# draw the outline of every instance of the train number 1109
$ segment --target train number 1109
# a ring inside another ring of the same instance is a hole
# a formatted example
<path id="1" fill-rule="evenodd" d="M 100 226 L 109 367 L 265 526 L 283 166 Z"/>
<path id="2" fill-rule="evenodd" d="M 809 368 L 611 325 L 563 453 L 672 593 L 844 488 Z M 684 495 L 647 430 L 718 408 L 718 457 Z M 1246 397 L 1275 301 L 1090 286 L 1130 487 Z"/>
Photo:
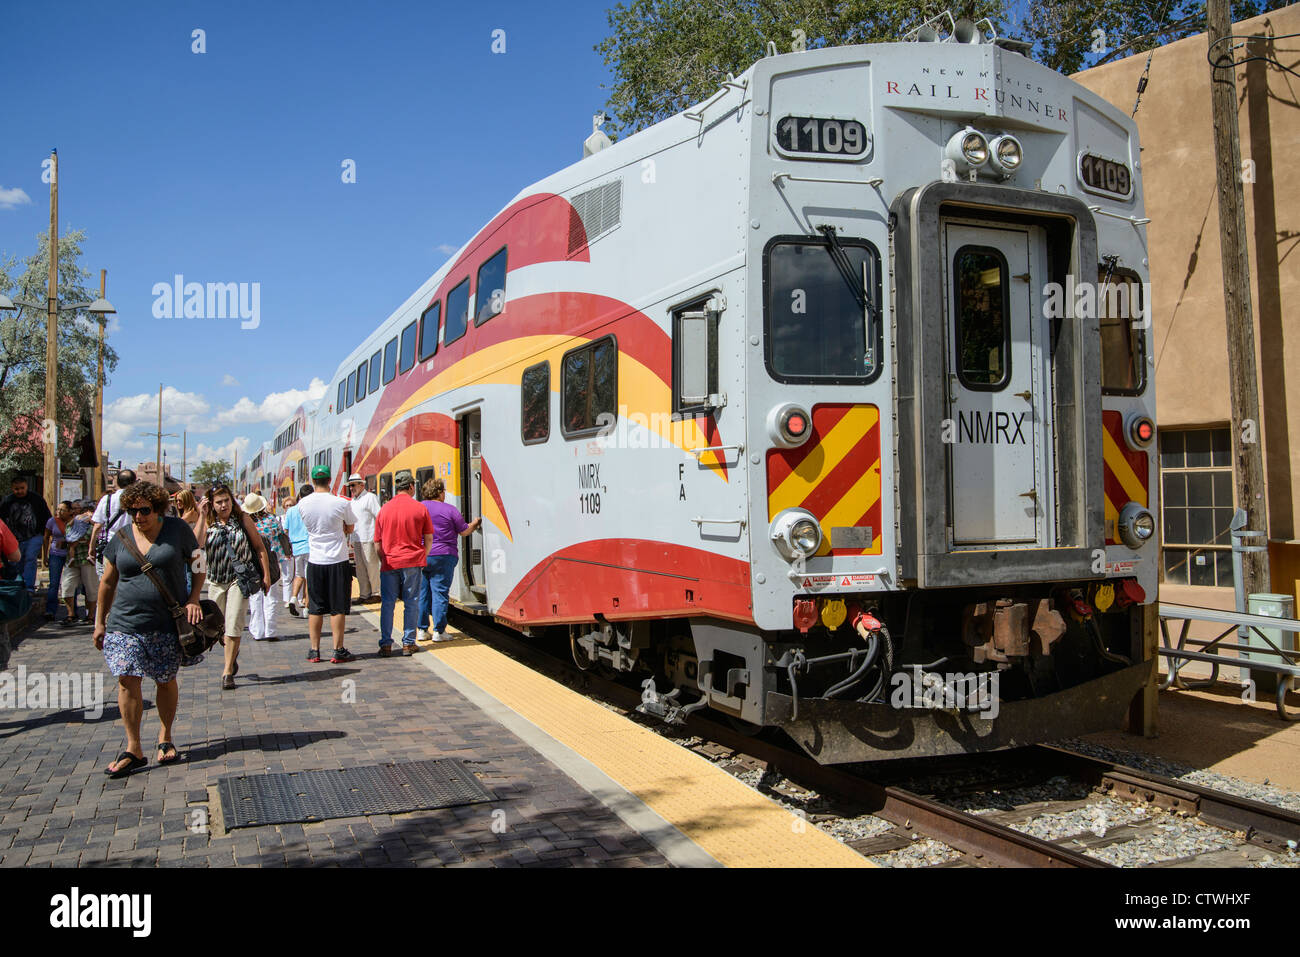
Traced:
<path id="1" fill-rule="evenodd" d="M 785 152 L 854 157 L 864 153 L 869 145 L 865 127 L 859 121 L 811 117 L 786 116 L 777 123 L 777 143 Z"/>
<path id="2" fill-rule="evenodd" d="M 600 493 L 595 492 L 580 494 L 580 510 L 582 514 L 599 514 L 601 504 L 600 497 Z"/>

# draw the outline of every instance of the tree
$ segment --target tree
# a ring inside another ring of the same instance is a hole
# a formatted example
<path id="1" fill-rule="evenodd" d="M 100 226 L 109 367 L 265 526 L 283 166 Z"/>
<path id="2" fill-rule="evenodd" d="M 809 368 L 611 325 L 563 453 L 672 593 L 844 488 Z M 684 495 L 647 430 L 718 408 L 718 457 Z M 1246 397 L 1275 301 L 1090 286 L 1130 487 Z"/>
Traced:
<path id="1" fill-rule="evenodd" d="M 1066 74 L 1204 31 L 1204 0 L 990 0 L 981 4 L 969 0 L 908 2 L 903 0 L 630 0 L 618 3 L 606 14 L 612 33 L 595 47 L 613 76 L 606 111 L 612 121 L 605 129 L 612 134 L 631 134 L 711 97 L 728 73 L 739 74 L 764 55 L 769 41 L 781 52 L 859 43 L 896 41 L 922 22 L 949 9 L 955 18 L 990 19 L 998 35 L 1029 42 L 1035 59 Z M 1233 4 L 1233 19 L 1238 20 L 1284 5 L 1285 0 L 1239 0 Z"/>
<path id="2" fill-rule="evenodd" d="M 224 484 L 229 485 L 232 481 L 232 464 L 224 459 L 220 459 L 215 461 L 205 460 L 192 470 L 190 474 L 190 484 L 211 486 L 218 484 Z"/>
<path id="3" fill-rule="evenodd" d="M 0 476 L 20 472 L 42 472 L 44 440 L 47 318 L 46 311 L 22 307 L 15 311 L 0 311 Z M 58 447 L 60 469 L 72 471 L 79 467 L 79 444 L 91 427 L 97 371 L 98 320 L 90 315 L 64 313 L 59 316 L 57 390 L 60 397 Z M 38 251 L 20 264 L 12 257 L 0 259 L 0 290 L 12 298 L 40 302 L 46 301 L 49 257 L 48 234 L 38 237 Z M 80 267 L 84 231 L 68 231 L 59 241 L 59 296 L 61 302 L 85 302 L 97 298 L 98 292 L 87 288 L 88 273 Z M 119 357 L 106 342 L 104 350 L 105 380 L 115 368 Z"/>

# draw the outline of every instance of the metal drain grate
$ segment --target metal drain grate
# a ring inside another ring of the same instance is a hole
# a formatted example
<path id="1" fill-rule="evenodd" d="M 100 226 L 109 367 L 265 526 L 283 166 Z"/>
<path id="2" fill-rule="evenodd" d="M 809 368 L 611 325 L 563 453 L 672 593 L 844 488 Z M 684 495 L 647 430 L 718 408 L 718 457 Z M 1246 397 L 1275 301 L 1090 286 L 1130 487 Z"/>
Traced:
<path id="1" fill-rule="evenodd" d="M 389 814 L 442 808 L 491 801 L 493 796 L 461 761 L 450 758 L 398 764 L 367 766 L 337 770 L 224 777 L 217 781 L 226 829 L 376 814 Z"/>

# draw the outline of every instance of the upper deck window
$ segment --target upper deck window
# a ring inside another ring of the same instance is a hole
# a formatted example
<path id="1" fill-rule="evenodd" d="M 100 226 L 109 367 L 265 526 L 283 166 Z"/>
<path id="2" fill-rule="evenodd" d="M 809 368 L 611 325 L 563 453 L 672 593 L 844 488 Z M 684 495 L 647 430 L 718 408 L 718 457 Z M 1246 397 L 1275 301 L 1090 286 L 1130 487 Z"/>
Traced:
<path id="1" fill-rule="evenodd" d="M 389 340 L 384 349 L 382 373 L 382 378 L 384 385 L 390 382 L 396 377 L 397 351 L 397 337 L 392 338 L 394 339 Z"/>
<path id="2" fill-rule="evenodd" d="M 400 360 L 398 370 L 399 374 L 405 374 L 414 366 L 416 359 L 416 345 L 418 326 L 417 322 L 412 322 L 402 330 L 401 337 Z"/>
<path id="3" fill-rule="evenodd" d="M 435 354 L 437 348 L 441 311 L 441 301 L 436 301 L 422 315 L 420 319 L 419 344 L 419 361 L 424 362 Z"/>
<path id="4" fill-rule="evenodd" d="M 368 393 L 375 393 L 380 387 L 381 363 L 381 351 L 376 351 L 371 357 L 369 361 L 369 370 Z"/>
<path id="5" fill-rule="evenodd" d="M 468 320 L 469 296 L 469 279 L 467 278 L 449 292 L 447 299 L 447 309 L 444 328 L 443 343 L 447 345 L 457 340 L 465 334 Z"/>
<path id="6" fill-rule="evenodd" d="M 475 325 L 479 325 L 504 311 L 507 267 L 507 249 L 503 247 L 479 268 L 478 272 Z"/>
<path id="7" fill-rule="evenodd" d="M 864 240 L 840 239 L 834 244 L 805 237 L 782 237 L 769 243 L 765 256 L 766 355 L 769 372 L 779 381 L 839 384 L 866 383 L 878 374 L 882 332 L 879 320 L 880 282 L 879 255 L 874 246 Z"/>

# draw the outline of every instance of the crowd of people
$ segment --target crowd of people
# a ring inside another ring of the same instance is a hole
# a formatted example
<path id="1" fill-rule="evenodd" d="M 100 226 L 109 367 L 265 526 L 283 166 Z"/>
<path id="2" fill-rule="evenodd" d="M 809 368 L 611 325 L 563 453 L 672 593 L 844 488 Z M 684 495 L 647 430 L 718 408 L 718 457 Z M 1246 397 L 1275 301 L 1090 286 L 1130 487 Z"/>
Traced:
<path id="1" fill-rule="evenodd" d="M 414 476 L 404 469 L 395 475 L 393 498 L 382 505 L 359 473 L 346 477 L 351 499 L 333 495 L 329 466 L 312 468 L 311 481 L 280 517 L 258 491 L 240 501 L 226 484 L 213 485 L 200 500 L 187 490 L 173 494 L 122 469 L 115 489 L 98 500 L 62 501 L 53 514 L 22 478 L 13 479 L 10 495 L 0 501 L 0 578 L 20 579 L 36 600 L 37 567 L 43 557 L 49 571 L 44 617 L 56 621 L 60 598 L 67 611 L 62 627 L 92 624 L 92 640 L 118 682 L 118 700 L 127 746 L 104 772 L 120 778 L 149 764 L 140 740 L 143 679 L 153 680 L 160 726 L 155 760 L 162 765 L 178 759 L 171 733 L 179 698 L 178 669 L 202 658 L 185 659 L 177 628 L 204 620 L 203 590 L 224 616 L 222 689 L 234 691 L 244 626 L 255 641 L 277 640 L 276 612 L 283 603 L 292 617 L 308 619 L 308 663 L 320 662 L 325 619 L 330 619 L 331 663 L 353 662 L 357 657 L 343 645 L 347 614 L 351 613 L 354 567 L 360 602 L 380 602 L 379 657 L 391 657 L 396 601 L 403 601 L 402 650 L 408 656 L 415 653 L 417 638 L 446 641 L 450 586 L 457 562 L 458 540 L 480 528 L 481 517 L 468 523 L 457 508 L 446 503 L 442 479 L 426 480 L 417 501 Z M 76 610 L 77 595 L 84 595 L 86 619 Z"/>

